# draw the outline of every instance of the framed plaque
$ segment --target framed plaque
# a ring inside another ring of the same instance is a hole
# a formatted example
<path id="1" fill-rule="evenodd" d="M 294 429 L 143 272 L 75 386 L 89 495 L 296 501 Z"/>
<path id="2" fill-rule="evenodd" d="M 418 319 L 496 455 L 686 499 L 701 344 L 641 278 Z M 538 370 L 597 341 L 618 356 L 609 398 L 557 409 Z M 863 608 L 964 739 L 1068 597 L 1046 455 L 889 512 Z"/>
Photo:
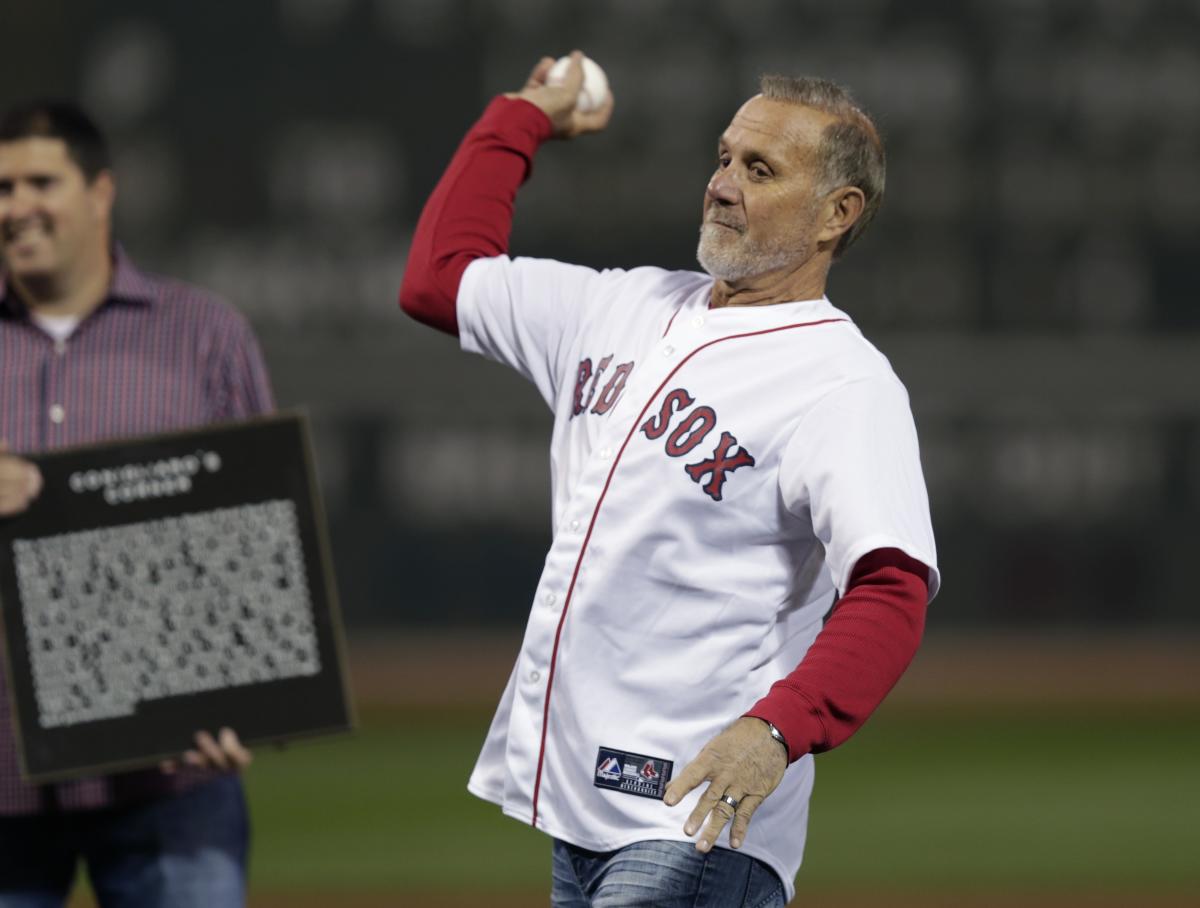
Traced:
<path id="1" fill-rule="evenodd" d="M 344 669 L 344 647 L 330 556 L 305 418 L 287 414 L 234 424 L 51 452 L 33 457 L 45 480 L 42 492 L 26 512 L 0 522 L 0 601 L 9 681 L 23 775 L 39 782 L 155 764 L 192 746 L 193 732 L 230 726 L 249 744 L 350 730 L 353 722 Z"/>

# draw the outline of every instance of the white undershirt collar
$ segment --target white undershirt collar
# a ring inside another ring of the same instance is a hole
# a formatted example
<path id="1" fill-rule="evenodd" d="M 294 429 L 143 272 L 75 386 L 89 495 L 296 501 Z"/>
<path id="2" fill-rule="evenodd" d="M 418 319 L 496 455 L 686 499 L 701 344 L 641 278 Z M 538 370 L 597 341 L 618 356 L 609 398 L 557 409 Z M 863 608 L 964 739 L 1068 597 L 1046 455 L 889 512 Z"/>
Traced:
<path id="1" fill-rule="evenodd" d="M 79 316 L 72 315 L 60 316 L 53 316 L 32 312 L 31 317 L 36 324 L 56 341 L 61 342 L 67 340 L 78 326 L 81 320 Z"/>

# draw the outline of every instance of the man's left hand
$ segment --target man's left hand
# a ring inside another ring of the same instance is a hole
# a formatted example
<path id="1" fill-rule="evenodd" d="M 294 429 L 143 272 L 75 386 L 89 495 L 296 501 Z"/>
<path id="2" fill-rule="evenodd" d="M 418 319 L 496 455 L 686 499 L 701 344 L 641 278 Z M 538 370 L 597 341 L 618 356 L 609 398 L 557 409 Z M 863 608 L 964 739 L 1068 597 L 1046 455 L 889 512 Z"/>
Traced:
<path id="1" fill-rule="evenodd" d="M 788 765 L 788 756 L 780 742 L 770 736 L 767 723 L 757 718 L 742 717 L 711 740 L 668 786 L 663 799 L 668 806 L 675 806 L 689 792 L 706 780 L 711 782 L 682 828 L 691 837 L 704 825 L 695 847 L 701 852 L 709 852 L 731 817 L 730 843 L 734 849 L 742 845 L 751 817 L 763 801 L 779 784 Z M 736 807 L 729 804 L 723 797 L 734 800 Z"/>
<path id="2" fill-rule="evenodd" d="M 227 727 L 221 729 L 215 738 L 206 731 L 199 731 L 194 735 L 195 748 L 184 752 L 180 761 L 165 761 L 160 765 L 163 771 L 169 773 L 176 771 L 180 762 L 188 766 L 234 772 L 242 770 L 249 766 L 253 758 L 251 751 L 242 745 L 238 736 L 233 729 Z"/>

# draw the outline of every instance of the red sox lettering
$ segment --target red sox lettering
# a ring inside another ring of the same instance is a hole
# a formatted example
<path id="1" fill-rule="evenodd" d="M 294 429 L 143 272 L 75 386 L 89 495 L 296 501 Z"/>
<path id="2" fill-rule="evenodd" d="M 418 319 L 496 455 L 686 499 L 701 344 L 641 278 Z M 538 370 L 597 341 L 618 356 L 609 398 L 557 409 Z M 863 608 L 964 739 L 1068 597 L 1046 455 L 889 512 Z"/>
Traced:
<path id="1" fill-rule="evenodd" d="M 586 358 L 579 363 L 574 394 L 574 404 L 572 410 L 572 418 L 582 414 L 592 405 L 591 412 L 598 415 L 608 412 L 617 401 L 634 366 L 632 361 L 617 366 L 592 407 L 600 380 L 613 358 L 613 353 L 601 358 L 593 373 L 592 359 Z"/>
<path id="2" fill-rule="evenodd" d="M 710 457 L 699 462 L 685 466 L 685 471 L 694 482 L 700 484 L 706 476 L 710 478 L 701 487 L 714 501 L 722 501 L 722 490 L 727 474 L 743 466 L 755 466 L 755 459 L 747 450 L 739 446 L 736 437 L 724 430 L 717 445 Z M 687 413 L 667 438 L 665 444 L 666 453 L 672 457 L 682 457 L 695 449 L 716 426 L 717 415 L 711 407 L 700 405 Z M 691 406 L 696 401 L 684 388 L 676 388 L 667 394 L 658 413 L 646 420 L 641 427 L 643 434 L 651 441 L 662 437 L 667 431 L 674 413 Z"/>

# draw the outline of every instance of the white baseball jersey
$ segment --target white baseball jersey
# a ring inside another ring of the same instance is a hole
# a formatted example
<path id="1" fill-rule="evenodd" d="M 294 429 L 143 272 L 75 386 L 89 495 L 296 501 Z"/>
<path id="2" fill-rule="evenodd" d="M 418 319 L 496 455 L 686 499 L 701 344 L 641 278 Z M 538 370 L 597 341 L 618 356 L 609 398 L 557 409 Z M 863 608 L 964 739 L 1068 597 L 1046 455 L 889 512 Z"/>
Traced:
<path id="1" fill-rule="evenodd" d="M 660 799 L 666 781 L 800 662 L 861 555 L 892 546 L 931 567 L 930 594 L 939 585 L 927 500 L 907 394 L 885 359 L 827 299 L 757 307 L 707 308 L 713 281 L 705 274 L 648 269 L 597 271 L 556 261 L 501 257 L 473 261 L 463 276 L 456 305 L 462 346 L 514 367 L 534 383 L 555 414 L 551 447 L 553 540 L 533 601 L 523 645 L 469 784 L 470 791 L 557 838 L 600 852 L 649 839 L 688 840 L 681 828 L 705 785 L 671 809 Z M 791 899 L 804 845 L 814 762 L 809 754 L 788 768 L 779 787 L 756 812 L 741 850 L 777 870 Z M 717 844 L 728 847 L 728 827 Z"/>

